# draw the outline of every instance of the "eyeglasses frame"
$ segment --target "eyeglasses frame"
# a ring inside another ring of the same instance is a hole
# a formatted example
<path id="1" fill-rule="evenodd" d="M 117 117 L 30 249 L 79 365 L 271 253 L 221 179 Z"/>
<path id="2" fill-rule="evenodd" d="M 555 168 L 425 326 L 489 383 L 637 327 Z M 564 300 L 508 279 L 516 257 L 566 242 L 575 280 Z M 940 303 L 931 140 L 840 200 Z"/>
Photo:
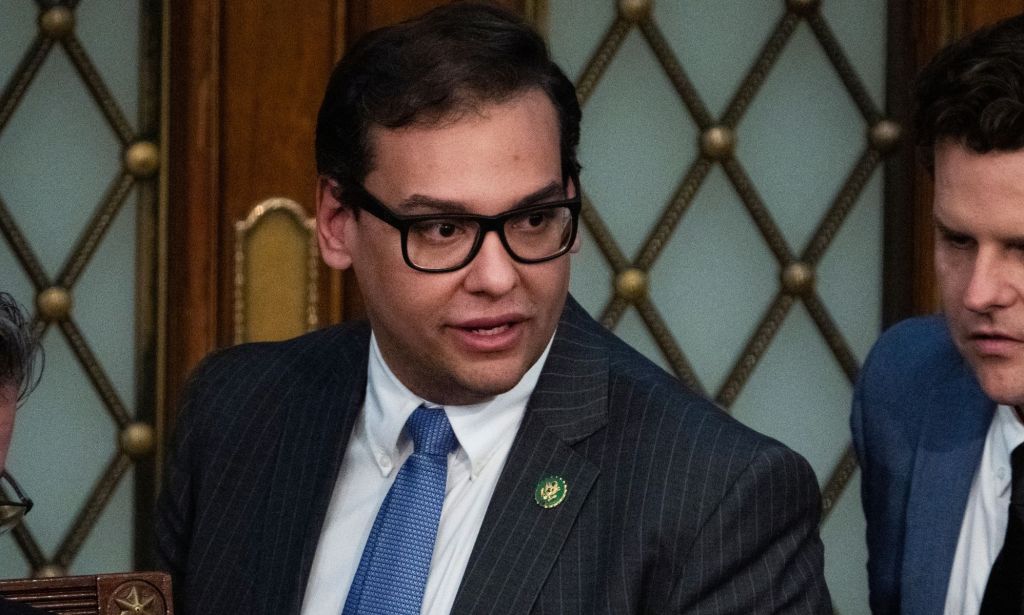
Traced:
<path id="1" fill-rule="evenodd" d="M 363 210 L 400 231 L 403 259 L 410 268 L 425 273 L 446 273 L 456 271 L 469 265 L 477 255 L 488 232 L 496 232 L 506 251 L 514 261 L 525 264 L 538 264 L 559 258 L 571 250 L 578 233 L 580 212 L 582 207 L 578 178 L 574 177 L 569 178 L 576 189 L 576 195 L 569 199 L 541 203 L 508 211 L 492 216 L 469 214 L 438 214 L 404 215 L 395 213 L 370 193 L 361 184 L 355 183 L 341 191 L 343 195 L 334 195 L 339 199 Z M 480 230 L 466 258 L 455 266 L 440 269 L 424 268 L 413 263 L 408 252 L 408 235 L 410 227 L 418 222 L 439 219 L 473 221 L 479 225 Z M 568 207 L 571 215 L 571 232 L 565 247 L 555 254 L 539 259 L 524 259 L 514 252 L 505 236 L 504 225 L 508 219 L 556 207 Z"/>
<path id="2" fill-rule="evenodd" d="M 30 512 L 33 506 L 33 502 L 24 492 L 10 473 L 5 470 L 0 473 L 0 485 L 5 481 L 10 485 L 19 501 L 7 500 L 8 496 L 4 492 L 0 491 L 0 507 L 20 507 L 24 509 L 18 517 L 18 521 Z M 15 527 L 18 523 L 14 523 L 11 528 Z"/>

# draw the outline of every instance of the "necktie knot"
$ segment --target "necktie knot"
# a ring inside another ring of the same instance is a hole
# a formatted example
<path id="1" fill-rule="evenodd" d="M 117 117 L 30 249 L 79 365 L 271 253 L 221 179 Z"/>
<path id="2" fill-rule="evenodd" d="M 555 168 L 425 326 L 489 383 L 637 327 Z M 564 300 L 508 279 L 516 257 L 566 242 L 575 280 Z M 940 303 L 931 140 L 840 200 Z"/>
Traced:
<path id="1" fill-rule="evenodd" d="M 406 423 L 406 427 L 414 445 L 414 453 L 436 456 L 447 456 L 458 444 L 457 440 L 443 408 L 432 408 L 422 405 L 415 410 Z"/>

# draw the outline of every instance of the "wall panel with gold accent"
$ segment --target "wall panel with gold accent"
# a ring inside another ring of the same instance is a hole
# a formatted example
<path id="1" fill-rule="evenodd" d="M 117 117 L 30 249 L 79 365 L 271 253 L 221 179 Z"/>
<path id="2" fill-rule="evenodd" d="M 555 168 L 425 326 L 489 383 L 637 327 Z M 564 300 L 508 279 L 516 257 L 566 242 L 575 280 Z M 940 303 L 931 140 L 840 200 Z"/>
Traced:
<path id="1" fill-rule="evenodd" d="M 278 196 L 257 204 L 246 218 L 235 223 L 235 272 L 234 319 L 235 343 L 289 339 L 315 329 L 319 323 L 319 252 L 315 232 L 315 221 L 298 202 Z"/>
<path id="2" fill-rule="evenodd" d="M 585 228 L 583 249 L 574 265 L 572 291 L 590 312 L 666 368 L 713 398 L 737 419 L 792 446 L 810 460 L 825 493 L 826 572 L 839 613 L 868 613 L 863 525 L 847 426 L 852 379 L 882 325 L 883 158 L 898 142 L 900 127 L 885 112 L 887 4 L 884 0 L 853 2 L 830 0 L 601 1 L 547 0 L 545 20 L 555 54 L 577 84 L 584 107 L 581 149 Z"/>

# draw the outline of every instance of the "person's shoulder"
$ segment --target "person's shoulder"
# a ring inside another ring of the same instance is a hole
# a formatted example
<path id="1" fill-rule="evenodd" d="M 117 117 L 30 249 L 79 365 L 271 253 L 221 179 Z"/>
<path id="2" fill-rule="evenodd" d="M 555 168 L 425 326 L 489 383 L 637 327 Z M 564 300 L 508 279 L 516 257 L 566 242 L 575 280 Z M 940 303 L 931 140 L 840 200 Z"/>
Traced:
<path id="1" fill-rule="evenodd" d="M 224 379 L 255 379 L 259 374 L 272 372 L 281 374 L 296 373 L 308 376 L 321 372 L 329 373 L 344 368 L 346 363 L 365 362 L 369 339 L 369 328 L 365 323 L 357 322 L 332 326 L 282 341 L 245 343 L 215 351 L 205 357 L 193 373 L 193 380 L 200 382 L 220 381 Z"/>
<path id="2" fill-rule="evenodd" d="M 663 495 L 687 493 L 687 497 L 675 499 L 676 505 L 696 501 L 700 502 L 700 512 L 675 510 L 673 514 L 694 516 L 693 525 L 685 524 L 694 533 L 720 503 L 732 494 L 745 497 L 757 492 L 758 481 L 773 485 L 800 500 L 799 506 L 809 514 L 816 514 L 818 487 L 814 471 L 804 457 L 785 444 L 744 424 L 715 402 L 650 361 L 633 348 L 621 342 L 610 342 L 609 427 L 650 460 L 649 474 Z"/>
<path id="3" fill-rule="evenodd" d="M 962 379 L 965 369 L 964 360 L 952 340 L 945 320 L 940 315 L 907 319 L 891 327 L 877 341 L 865 361 L 855 385 L 850 421 L 854 444 L 863 466 L 872 455 L 901 456 L 917 441 L 928 417 L 943 409 L 943 399 L 934 397 L 932 392 L 944 388 L 949 381 Z"/>
<path id="4" fill-rule="evenodd" d="M 916 390 L 921 382 L 943 377 L 963 361 L 951 338 L 945 319 L 938 315 L 911 318 L 900 322 L 885 331 L 872 348 L 864 365 L 860 379 L 861 386 L 885 389 Z"/>
<path id="5" fill-rule="evenodd" d="M 180 419 L 218 429 L 223 421 L 235 421 L 241 414 L 254 412 L 254 408 L 280 408 L 303 396 L 313 395 L 326 391 L 335 391 L 361 374 L 365 377 L 370 328 L 362 322 L 329 327 L 287 340 L 274 342 L 245 343 L 213 352 L 198 365 L 189 377 L 181 403 Z"/>
<path id="6" fill-rule="evenodd" d="M 641 473 L 648 477 L 647 487 L 667 497 L 668 507 L 686 507 L 688 502 L 715 503 L 762 480 L 801 495 L 809 511 L 813 511 L 818 495 L 817 484 L 812 468 L 802 456 L 784 444 L 742 423 L 713 401 L 658 365 L 588 316 L 571 319 L 578 330 L 573 337 L 604 357 L 608 364 L 607 399 L 607 424 L 599 446 L 588 445 L 586 449 L 598 465 L 605 465 L 610 476 Z M 697 514 L 692 510 L 675 510 L 670 513 L 689 519 L 679 530 L 692 536 L 714 507 Z M 608 452 L 631 451 L 628 464 L 618 454 L 608 457 Z"/>
<path id="7" fill-rule="evenodd" d="M 609 360 L 610 390 L 615 408 L 610 411 L 623 413 L 625 422 L 640 422 L 639 435 L 650 439 L 655 450 L 668 449 L 667 442 L 654 443 L 674 437 L 673 448 L 682 445 L 691 457 L 689 462 L 703 456 L 708 461 L 728 456 L 736 460 L 745 459 L 749 461 L 759 456 L 783 458 L 799 464 L 806 464 L 802 457 L 784 444 L 749 427 L 733 417 L 722 407 L 655 363 L 613 334 L 608 333 L 606 339 Z"/>
<path id="8" fill-rule="evenodd" d="M 869 356 L 869 362 L 880 362 L 906 368 L 921 368 L 930 367 L 936 362 L 945 362 L 958 355 L 950 335 L 947 323 L 941 315 L 932 315 L 906 319 L 892 326 L 883 333 L 875 344 Z"/>

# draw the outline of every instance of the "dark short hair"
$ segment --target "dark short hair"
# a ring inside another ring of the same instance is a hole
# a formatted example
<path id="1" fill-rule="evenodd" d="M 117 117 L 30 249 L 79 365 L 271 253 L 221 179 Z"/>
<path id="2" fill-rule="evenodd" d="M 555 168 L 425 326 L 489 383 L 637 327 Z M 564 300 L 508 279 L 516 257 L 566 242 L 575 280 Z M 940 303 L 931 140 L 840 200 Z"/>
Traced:
<path id="1" fill-rule="evenodd" d="M 318 116 L 315 145 L 317 169 L 320 174 L 335 179 L 344 188 L 361 183 L 373 168 L 372 147 L 368 137 L 371 126 L 398 128 L 415 124 L 431 125 L 453 120 L 488 103 L 505 102 L 533 88 L 544 92 L 553 103 L 559 120 L 562 173 L 564 178 L 577 176 L 579 169 L 577 154 L 581 113 L 574 86 L 550 57 L 544 40 L 531 26 L 517 16 L 499 7 L 469 2 L 441 6 L 415 19 L 373 31 L 359 40 L 344 56 L 332 72 Z"/>
<path id="2" fill-rule="evenodd" d="M 8 293 L 0 292 L 0 386 L 13 385 L 18 392 L 18 400 L 23 399 L 31 390 L 38 380 L 38 373 L 35 367 L 39 350 L 29 322 L 18 303 Z"/>
<path id="3" fill-rule="evenodd" d="M 915 125 L 917 143 L 921 157 L 930 170 L 934 165 L 934 146 L 944 141 L 954 141 L 980 154 L 995 151 L 1012 151 L 1024 148 L 1024 15 L 1019 15 L 982 29 L 948 46 L 939 52 L 922 71 L 917 81 Z"/>

